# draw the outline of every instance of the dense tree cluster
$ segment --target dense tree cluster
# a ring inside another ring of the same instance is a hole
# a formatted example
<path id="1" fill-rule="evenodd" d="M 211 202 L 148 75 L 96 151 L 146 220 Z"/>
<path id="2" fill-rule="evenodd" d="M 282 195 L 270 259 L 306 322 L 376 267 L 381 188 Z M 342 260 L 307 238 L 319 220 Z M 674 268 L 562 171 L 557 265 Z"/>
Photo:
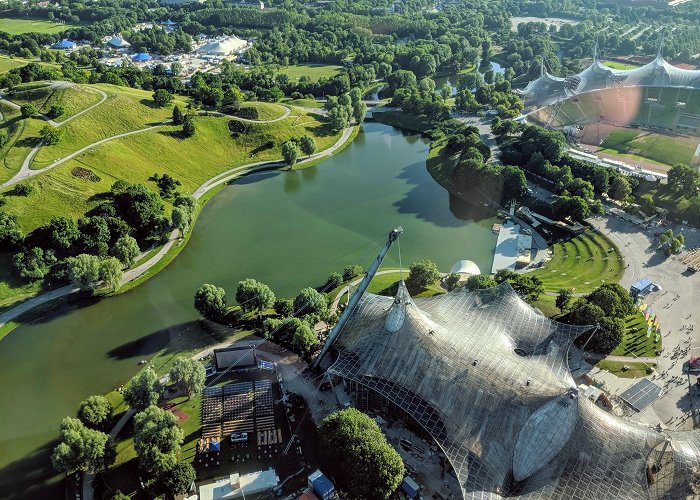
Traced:
<path id="1" fill-rule="evenodd" d="M 361 498 L 388 499 L 401 482 L 405 473 L 404 464 L 399 454 L 389 443 L 376 422 L 370 417 L 356 409 L 350 408 L 332 414 L 325 418 L 320 429 L 321 438 L 325 448 L 339 464 L 339 472 L 336 476 L 352 497 Z"/>

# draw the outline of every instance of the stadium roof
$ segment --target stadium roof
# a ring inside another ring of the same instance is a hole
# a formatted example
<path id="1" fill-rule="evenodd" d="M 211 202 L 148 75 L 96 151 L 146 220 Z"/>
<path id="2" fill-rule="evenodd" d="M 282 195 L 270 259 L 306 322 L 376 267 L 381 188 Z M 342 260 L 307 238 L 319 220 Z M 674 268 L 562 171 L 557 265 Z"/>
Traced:
<path id="1" fill-rule="evenodd" d="M 670 64 L 659 54 L 654 60 L 641 67 L 627 70 L 621 70 L 608 67 L 595 58 L 592 64 L 576 75 L 563 78 L 551 76 L 542 65 L 541 75 L 538 79 L 531 81 L 523 91 L 524 102 L 526 106 L 546 106 L 567 98 L 583 93 L 617 87 L 637 87 L 641 86 L 685 88 L 700 89 L 700 71 L 681 69 Z"/>
<path id="2" fill-rule="evenodd" d="M 592 327 L 568 325 L 547 319 L 524 302 L 506 282 L 494 288 L 474 292 L 456 291 L 428 298 L 412 299 L 401 281 L 395 299 L 365 293 L 336 342 L 338 357 L 328 371 L 372 389 L 402 409 L 430 433 L 449 459 L 460 482 L 464 498 L 499 499 L 504 497 L 528 499 L 606 499 L 685 498 L 692 493 L 694 472 L 700 465 L 700 431 L 664 433 L 611 415 L 580 394 L 568 368 L 567 354 L 572 341 Z M 648 458 L 669 439 L 665 457 L 675 466 L 668 480 L 656 482 L 653 495 L 646 476 Z"/>
<path id="3" fill-rule="evenodd" d="M 200 54 L 221 55 L 228 55 L 236 52 L 246 47 L 248 43 L 234 35 L 216 39 L 204 44 L 195 51 Z"/>

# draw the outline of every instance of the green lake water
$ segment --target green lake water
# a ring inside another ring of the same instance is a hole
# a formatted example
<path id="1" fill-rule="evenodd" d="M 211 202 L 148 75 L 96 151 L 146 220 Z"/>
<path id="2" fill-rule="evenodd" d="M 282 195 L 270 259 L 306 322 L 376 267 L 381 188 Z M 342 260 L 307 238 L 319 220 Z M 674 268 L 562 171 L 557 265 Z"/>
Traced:
<path id="1" fill-rule="evenodd" d="M 270 284 L 278 296 L 293 297 L 302 287 L 321 285 L 329 274 L 353 263 L 369 266 L 391 229 L 400 225 L 405 229 L 400 241 L 403 265 L 424 257 L 433 260 L 443 272 L 459 259 L 474 260 L 482 270 L 490 270 L 496 237 L 491 231 L 493 220 L 474 207 L 453 199 L 432 178 L 426 169 L 427 141 L 378 123 L 366 123 L 355 141 L 347 149 L 316 166 L 302 171 L 251 175 L 226 187 L 206 204 L 186 248 L 163 272 L 130 292 L 77 309 L 63 311 L 15 330 L 0 342 L 0 489 L 2 498 L 64 498 L 60 479 L 50 469 L 49 456 L 62 417 L 75 414 L 79 402 L 89 395 L 105 393 L 126 382 L 138 369 L 138 361 L 148 358 L 166 346 L 168 336 L 197 328 L 197 315 L 192 304 L 194 291 L 204 282 L 225 287 L 232 302 L 237 282 L 249 276 Z M 398 250 L 394 245 L 384 262 L 384 267 L 398 266 Z"/>

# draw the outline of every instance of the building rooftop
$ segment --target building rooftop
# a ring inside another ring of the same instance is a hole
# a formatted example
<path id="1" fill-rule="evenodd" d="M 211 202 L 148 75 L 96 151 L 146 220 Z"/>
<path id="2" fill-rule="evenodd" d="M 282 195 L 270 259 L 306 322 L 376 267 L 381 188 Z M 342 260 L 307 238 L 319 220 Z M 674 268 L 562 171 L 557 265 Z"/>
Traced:
<path id="1" fill-rule="evenodd" d="M 593 327 L 569 325 L 547 319 L 522 300 L 506 282 L 494 288 L 470 292 L 460 290 L 428 298 L 412 299 L 401 282 L 396 299 L 365 293 L 335 344 L 339 356 L 328 371 L 371 389 L 402 409 L 430 434 L 452 464 L 465 498 L 500 499 L 505 497 L 528 499 L 608 499 L 685 498 L 692 493 L 695 470 L 700 467 L 700 431 L 685 432 L 661 431 L 611 415 L 580 394 L 568 368 L 567 355 L 573 340 Z M 645 470 L 653 450 L 669 438 L 671 444 L 666 452 L 674 466 L 675 480 L 651 495 Z M 403 318 L 401 322 L 387 321 L 391 316 Z"/>

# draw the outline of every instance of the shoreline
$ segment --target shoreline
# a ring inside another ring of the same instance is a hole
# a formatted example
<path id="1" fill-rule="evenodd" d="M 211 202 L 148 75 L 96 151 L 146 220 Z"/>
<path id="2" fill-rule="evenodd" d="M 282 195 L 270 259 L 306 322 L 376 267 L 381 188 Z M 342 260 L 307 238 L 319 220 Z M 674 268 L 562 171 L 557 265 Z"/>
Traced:
<path id="1" fill-rule="evenodd" d="M 229 169 L 212 177 L 200 185 L 191 195 L 200 202 L 187 234 L 178 237 L 179 232 L 176 228 L 170 234 L 167 241 L 159 247 L 158 251 L 146 261 L 131 269 L 126 270 L 119 289 L 113 292 L 101 292 L 97 290 L 90 297 L 105 298 L 127 292 L 154 276 L 167 267 L 187 244 L 204 205 L 227 183 L 250 174 L 268 170 L 286 171 L 288 168 L 282 159 L 250 163 Z M 62 287 L 36 295 L 10 307 L 0 315 L 0 341 L 15 329 L 59 308 L 64 303 L 70 304 L 74 300 L 81 301 L 83 297 L 76 296 L 81 290 L 69 284 Z M 307 168 L 346 148 L 360 132 L 361 125 L 354 124 L 344 129 L 336 143 L 329 147 L 297 162 L 292 170 Z M 80 304 L 71 304 L 71 307 L 80 307 Z M 296 169 L 298 165 L 305 165 Z"/>

